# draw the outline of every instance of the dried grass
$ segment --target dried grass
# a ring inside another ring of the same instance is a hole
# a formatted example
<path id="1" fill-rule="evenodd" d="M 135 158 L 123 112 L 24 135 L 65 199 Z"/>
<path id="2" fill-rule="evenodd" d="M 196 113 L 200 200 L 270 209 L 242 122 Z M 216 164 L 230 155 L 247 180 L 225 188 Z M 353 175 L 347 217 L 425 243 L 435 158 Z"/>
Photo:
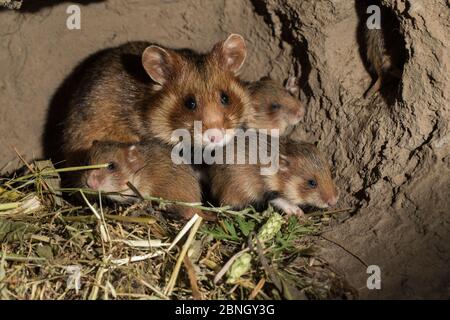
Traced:
<path id="1" fill-rule="evenodd" d="M 102 196 L 90 190 L 58 188 L 59 172 L 89 169 L 84 167 L 55 170 L 48 162 L 46 167 L 40 163 L 29 165 L 19 174 L 7 175 L 0 179 L 0 299 L 193 299 L 327 299 L 354 298 L 355 294 L 352 288 L 324 262 L 316 256 L 313 243 L 330 219 L 331 212 L 317 212 L 300 221 L 294 217 L 287 219 L 273 238 L 261 244 L 254 236 L 274 213 L 272 209 L 259 213 L 251 208 L 241 211 L 176 202 L 182 205 L 198 207 L 218 213 L 218 223 L 204 222 L 197 216 L 186 223 L 167 219 L 164 214 L 164 206 L 175 202 L 151 197 L 134 205 L 105 205 Z M 229 270 L 222 269 L 234 255 L 244 250 L 252 255 L 251 268 L 231 284 L 227 282 Z M 78 193 L 84 201 L 74 204 L 62 199 L 61 194 L 68 195 Z M 218 281 L 216 275 L 222 270 L 222 275 Z"/>

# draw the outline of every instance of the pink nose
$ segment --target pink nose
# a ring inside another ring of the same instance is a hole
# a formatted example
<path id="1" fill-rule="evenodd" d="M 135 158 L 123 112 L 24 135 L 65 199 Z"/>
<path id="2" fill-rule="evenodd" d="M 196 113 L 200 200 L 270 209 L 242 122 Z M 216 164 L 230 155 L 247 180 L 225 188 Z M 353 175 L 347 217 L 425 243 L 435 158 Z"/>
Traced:
<path id="1" fill-rule="evenodd" d="M 100 184 L 99 178 L 96 172 L 91 172 L 88 176 L 87 181 L 87 185 L 90 189 L 94 189 L 95 190 L 99 188 Z"/>
<path id="2" fill-rule="evenodd" d="M 333 196 L 327 201 L 329 202 L 327 202 L 330 207 L 332 207 L 336 205 L 338 200 L 337 196 Z"/>
<path id="3" fill-rule="evenodd" d="M 207 133 L 206 132 L 207 138 L 211 143 L 220 143 L 223 139 L 223 134 L 221 130 L 217 129 L 209 129 Z"/>

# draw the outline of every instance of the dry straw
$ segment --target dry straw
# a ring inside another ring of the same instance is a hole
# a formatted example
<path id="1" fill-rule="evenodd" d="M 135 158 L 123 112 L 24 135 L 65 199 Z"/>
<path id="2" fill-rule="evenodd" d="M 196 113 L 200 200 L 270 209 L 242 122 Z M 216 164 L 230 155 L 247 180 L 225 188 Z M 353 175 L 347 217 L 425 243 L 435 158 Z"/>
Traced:
<path id="1" fill-rule="evenodd" d="M 96 166 L 55 169 L 47 161 L 45 167 L 38 163 L 30 164 L 19 174 L 5 174 L 0 179 L 0 299 L 234 299 L 296 299 L 353 298 L 354 292 L 341 277 L 317 256 L 313 244 L 330 220 L 331 212 L 316 212 L 303 219 L 283 217 L 270 208 L 264 212 L 258 212 L 251 208 L 239 211 L 226 207 L 217 208 L 199 203 L 186 203 L 151 197 L 132 205 L 106 204 L 103 195 L 87 189 L 60 188 L 59 175 L 68 172 L 104 167 Z M 205 222 L 197 215 L 185 222 L 166 219 L 164 207 L 171 204 L 193 207 L 218 214 L 218 222 Z"/>

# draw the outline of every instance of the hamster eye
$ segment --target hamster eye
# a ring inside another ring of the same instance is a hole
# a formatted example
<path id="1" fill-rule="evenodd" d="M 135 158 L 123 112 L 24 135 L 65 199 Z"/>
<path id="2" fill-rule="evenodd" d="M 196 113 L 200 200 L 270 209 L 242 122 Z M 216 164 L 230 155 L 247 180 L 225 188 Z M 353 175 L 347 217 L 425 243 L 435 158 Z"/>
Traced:
<path id="1" fill-rule="evenodd" d="M 117 164 L 114 162 L 110 162 L 107 167 L 108 172 L 109 171 L 113 171 L 117 169 Z"/>
<path id="2" fill-rule="evenodd" d="M 196 109 L 197 105 L 197 103 L 195 97 L 191 96 L 190 96 L 185 99 L 184 104 L 186 108 L 192 111 Z"/>
<path id="3" fill-rule="evenodd" d="M 230 104 L 230 98 L 225 92 L 221 92 L 221 94 L 220 99 L 222 104 L 226 106 Z"/>
<path id="4" fill-rule="evenodd" d="M 277 110 L 281 108 L 281 105 L 277 103 L 272 103 L 270 107 L 271 107 L 272 110 Z"/>
<path id="5" fill-rule="evenodd" d="M 308 187 L 311 187 L 309 188 L 313 189 L 317 187 L 317 183 L 316 180 L 312 179 L 311 179 L 307 181 Z"/>

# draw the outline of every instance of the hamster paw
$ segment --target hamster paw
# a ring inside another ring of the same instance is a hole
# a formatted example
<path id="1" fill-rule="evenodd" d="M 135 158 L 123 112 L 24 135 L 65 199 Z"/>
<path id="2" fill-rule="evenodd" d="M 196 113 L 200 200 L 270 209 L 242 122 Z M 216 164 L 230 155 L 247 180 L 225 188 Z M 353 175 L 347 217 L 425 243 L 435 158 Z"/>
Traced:
<path id="1" fill-rule="evenodd" d="M 297 206 L 293 205 L 292 208 L 289 208 L 288 211 L 285 211 L 288 215 L 303 216 L 304 214 L 303 210 Z"/>
<path id="2" fill-rule="evenodd" d="M 304 214 L 303 210 L 301 208 L 285 199 L 281 198 L 277 198 L 273 200 L 272 199 L 271 204 L 278 208 L 282 210 L 288 215 L 290 215 L 303 216 Z"/>

